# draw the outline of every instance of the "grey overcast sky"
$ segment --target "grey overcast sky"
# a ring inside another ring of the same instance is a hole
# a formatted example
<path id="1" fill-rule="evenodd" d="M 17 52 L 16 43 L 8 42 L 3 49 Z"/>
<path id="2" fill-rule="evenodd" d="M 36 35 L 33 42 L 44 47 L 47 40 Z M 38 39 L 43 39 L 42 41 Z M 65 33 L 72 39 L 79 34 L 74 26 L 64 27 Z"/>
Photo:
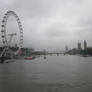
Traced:
<path id="1" fill-rule="evenodd" d="M 60 50 L 64 49 L 65 45 L 68 45 L 69 48 L 77 47 L 77 42 L 80 41 L 83 45 L 83 40 L 87 40 L 89 46 L 92 46 L 92 0 L 0 0 L 0 19 L 1 21 L 4 14 L 6 11 L 11 10 L 15 11 L 20 18 L 23 26 L 24 32 L 24 46 L 31 47 L 33 47 L 37 49 L 41 49 L 46 48 L 50 50 L 52 49 L 56 50 Z M 14 24 L 14 22 L 8 21 L 8 24 Z M 10 26 L 9 26 L 9 27 L 13 28 Z"/>

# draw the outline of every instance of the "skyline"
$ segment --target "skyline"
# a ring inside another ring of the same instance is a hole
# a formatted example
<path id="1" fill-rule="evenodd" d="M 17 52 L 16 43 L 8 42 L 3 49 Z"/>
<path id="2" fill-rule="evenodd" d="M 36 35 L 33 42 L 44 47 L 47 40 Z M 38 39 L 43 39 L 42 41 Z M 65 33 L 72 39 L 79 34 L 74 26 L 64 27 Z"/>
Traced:
<path id="1" fill-rule="evenodd" d="M 52 49 L 61 50 L 65 48 L 65 45 L 68 45 L 69 49 L 70 48 L 76 47 L 76 43 L 78 43 L 78 41 L 83 42 L 81 41 L 87 40 L 88 45 L 91 46 L 92 46 L 92 42 L 91 38 L 92 32 L 92 12 L 91 14 L 92 6 L 92 1 L 90 0 L 51 0 L 27 0 L 29 1 L 21 0 L 9 0 L 5 1 L 5 0 L 2 1 L 0 0 L 0 13 L 1 11 L 0 18 L 0 26 L 1 24 L 2 18 L 4 15 L 8 10 L 12 10 L 16 12 L 19 17 L 21 21 L 23 26 L 24 38 L 24 46 L 31 47 L 33 47 L 37 49 Z M 7 30 L 16 30 L 18 29 L 15 19 L 11 18 L 7 23 Z M 1 26 L 0 29 L 1 31 Z M 11 21 L 12 20 L 14 21 Z"/>

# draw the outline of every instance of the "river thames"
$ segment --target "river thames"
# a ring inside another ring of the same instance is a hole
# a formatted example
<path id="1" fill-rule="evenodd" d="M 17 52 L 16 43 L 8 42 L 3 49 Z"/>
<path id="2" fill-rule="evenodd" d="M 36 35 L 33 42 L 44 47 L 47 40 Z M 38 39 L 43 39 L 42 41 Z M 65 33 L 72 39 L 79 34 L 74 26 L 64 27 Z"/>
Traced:
<path id="1" fill-rule="evenodd" d="M 92 57 L 83 57 L 71 55 L 60 55 L 58 56 L 55 55 L 51 56 L 47 56 L 47 59 L 45 59 L 42 57 L 37 58 L 33 60 L 16 60 L 18 61 L 8 63 L 0 64 L 0 92 L 92 92 Z"/>

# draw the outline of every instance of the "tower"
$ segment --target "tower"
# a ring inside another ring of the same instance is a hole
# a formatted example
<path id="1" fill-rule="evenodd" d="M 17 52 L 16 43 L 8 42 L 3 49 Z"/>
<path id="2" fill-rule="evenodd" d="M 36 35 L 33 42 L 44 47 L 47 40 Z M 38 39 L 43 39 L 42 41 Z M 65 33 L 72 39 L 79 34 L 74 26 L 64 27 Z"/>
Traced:
<path id="1" fill-rule="evenodd" d="M 66 44 L 65 48 L 65 51 L 68 51 L 68 46 Z"/>
<path id="2" fill-rule="evenodd" d="M 87 48 L 87 43 L 85 39 L 84 41 L 84 50 L 88 49 Z"/>
<path id="3" fill-rule="evenodd" d="M 78 42 L 78 50 L 79 50 L 83 49 L 81 48 L 81 44 L 82 43 Z"/>

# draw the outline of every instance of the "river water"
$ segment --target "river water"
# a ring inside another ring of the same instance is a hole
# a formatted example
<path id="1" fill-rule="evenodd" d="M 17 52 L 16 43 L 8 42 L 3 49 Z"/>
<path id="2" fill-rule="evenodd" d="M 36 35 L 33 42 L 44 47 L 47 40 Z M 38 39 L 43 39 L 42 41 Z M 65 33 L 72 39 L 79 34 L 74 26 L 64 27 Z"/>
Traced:
<path id="1" fill-rule="evenodd" d="M 69 55 L 60 55 L 58 56 L 54 55 L 52 56 L 47 56 L 47 59 L 45 59 L 42 57 L 37 58 L 33 60 L 16 60 L 15 62 L 0 64 L 0 92 L 92 92 L 92 57 L 84 57 Z"/>

